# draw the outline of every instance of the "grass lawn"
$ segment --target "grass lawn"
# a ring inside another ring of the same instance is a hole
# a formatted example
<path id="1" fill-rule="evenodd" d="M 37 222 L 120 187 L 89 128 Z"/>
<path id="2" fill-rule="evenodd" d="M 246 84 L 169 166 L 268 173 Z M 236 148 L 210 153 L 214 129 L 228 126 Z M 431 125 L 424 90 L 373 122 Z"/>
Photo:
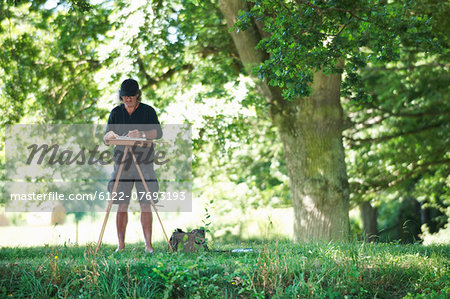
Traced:
<path id="1" fill-rule="evenodd" d="M 346 297 L 363 298 L 417 298 L 448 298 L 450 294 L 449 267 L 450 246 L 435 246 L 353 243 L 343 244 L 293 244 L 288 240 L 263 242 L 259 241 L 249 241 L 245 243 L 216 243 L 211 246 L 215 250 L 227 250 L 235 248 L 253 248 L 254 252 L 238 253 L 212 251 L 196 253 L 168 253 L 166 244 L 157 242 L 154 254 L 144 254 L 143 244 L 132 244 L 122 253 L 113 253 L 114 247 L 104 246 L 95 258 L 92 253 L 95 246 L 53 246 L 22 248 L 0 248 L 0 298 L 36 298 L 47 297 L 62 298 L 71 297 L 84 298 L 97 297 L 120 298 L 204 298 L 208 297 L 243 298 L 300 298 L 319 297 L 342 298 Z"/>

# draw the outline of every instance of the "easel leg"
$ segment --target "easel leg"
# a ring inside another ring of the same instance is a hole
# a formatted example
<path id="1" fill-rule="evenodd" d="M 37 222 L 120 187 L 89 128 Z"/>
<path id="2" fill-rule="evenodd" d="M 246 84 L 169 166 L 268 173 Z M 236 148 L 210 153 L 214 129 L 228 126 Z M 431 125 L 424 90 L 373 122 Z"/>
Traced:
<path id="1" fill-rule="evenodd" d="M 97 244 L 94 254 L 95 256 L 101 245 L 104 233 L 109 216 L 112 206 L 113 202 L 112 197 L 110 201 L 108 204 L 105 217 Z M 123 168 L 127 153 L 130 147 L 126 146 L 118 172 L 116 176 L 115 182 L 113 187 L 112 194 L 116 193 L 119 181 Z"/>
<path id="2" fill-rule="evenodd" d="M 147 193 L 150 193 L 146 182 L 142 172 L 134 154 L 131 148 L 130 150 L 131 154 L 141 179 L 145 189 Z M 150 201 L 153 208 L 161 225 L 163 232 L 168 243 L 170 248 L 171 252 L 174 252 L 166 233 L 164 227 L 160 218 L 157 210 L 153 200 L 151 196 L 150 197 Z"/>

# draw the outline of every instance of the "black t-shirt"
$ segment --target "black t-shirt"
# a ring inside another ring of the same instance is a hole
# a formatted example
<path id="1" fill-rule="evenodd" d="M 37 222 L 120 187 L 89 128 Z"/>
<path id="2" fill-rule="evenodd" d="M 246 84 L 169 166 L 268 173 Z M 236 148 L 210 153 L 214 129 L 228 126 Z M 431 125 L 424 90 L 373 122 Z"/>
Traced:
<path id="1" fill-rule="evenodd" d="M 123 103 L 113 109 L 110 114 L 107 125 L 106 132 L 112 131 L 121 136 L 125 135 L 130 131 L 136 129 L 140 131 L 147 131 L 155 129 L 157 132 L 156 140 L 162 137 L 162 130 L 155 109 L 147 104 L 139 103 L 139 105 L 134 112 L 130 116 Z M 124 151 L 124 146 L 116 146 L 114 152 L 114 156 L 117 157 L 119 153 Z M 134 152 L 145 152 L 150 149 L 153 152 L 153 146 L 149 148 L 136 148 Z"/>
<path id="2" fill-rule="evenodd" d="M 124 104 L 119 105 L 112 110 L 109 117 L 106 132 L 110 131 L 114 131 L 117 135 L 125 135 L 131 130 L 136 129 L 142 131 L 146 131 L 154 129 L 158 130 L 156 139 L 162 138 L 162 132 L 158 118 L 156 112 L 154 108 L 141 102 L 134 112 L 130 115 L 126 109 Z"/>

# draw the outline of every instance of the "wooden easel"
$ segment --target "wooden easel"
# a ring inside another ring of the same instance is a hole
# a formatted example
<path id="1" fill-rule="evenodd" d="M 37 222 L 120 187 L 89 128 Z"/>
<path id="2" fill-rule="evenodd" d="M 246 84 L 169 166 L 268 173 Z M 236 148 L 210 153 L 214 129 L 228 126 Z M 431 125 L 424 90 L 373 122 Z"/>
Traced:
<path id="1" fill-rule="evenodd" d="M 119 168 L 115 181 L 112 192 L 112 194 L 115 194 L 123 168 L 124 164 L 128 151 L 130 152 L 137 170 L 142 181 L 146 192 L 149 193 L 149 190 L 146 182 L 139 165 L 133 152 L 132 147 L 136 146 L 143 147 L 149 147 L 153 144 L 151 140 L 131 139 L 106 139 L 105 142 L 106 145 L 118 145 L 125 146 L 125 150 Z M 105 217 L 97 244 L 94 254 L 95 255 L 98 251 L 101 246 L 104 233 L 109 216 L 110 211 L 112 207 L 113 201 L 112 198 L 108 204 Z M 173 252 L 173 249 L 168 238 L 152 197 L 150 197 L 150 201 L 153 208 L 161 225 L 164 235 L 169 245 L 171 252 Z"/>

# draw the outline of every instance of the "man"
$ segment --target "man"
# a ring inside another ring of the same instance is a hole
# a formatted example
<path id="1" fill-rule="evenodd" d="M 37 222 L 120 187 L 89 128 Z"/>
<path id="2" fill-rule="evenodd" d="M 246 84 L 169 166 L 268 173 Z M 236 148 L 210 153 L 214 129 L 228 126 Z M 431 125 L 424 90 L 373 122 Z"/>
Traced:
<path id="1" fill-rule="evenodd" d="M 151 242 L 152 232 L 152 220 L 151 203 L 148 196 L 151 196 L 155 204 L 158 197 L 152 196 L 158 193 L 159 187 L 153 167 L 153 146 L 145 148 L 133 147 L 134 151 L 151 194 L 145 194 L 145 189 L 137 170 L 134 164 L 130 153 L 127 154 L 121 176 L 115 194 L 111 194 L 114 203 L 119 205 L 116 218 L 116 223 L 118 239 L 118 246 L 116 252 L 125 249 L 125 235 L 128 218 L 128 208 L 130 199 L 140 199 L 141 221 L 145 242 L 145 252 L 152 253 L 153 247 Z M 141 97 L 142 93 L 136 80 L 131 79 L 127 79 L 122 82 L 119 94 L 119 98 L 123 103 L 113 109 L 110 114 L 104 139 L 111 139 L 120 136 L 126 136 L 132 138 L 158 139 L 162 137 L 162 132 L 158 118 L 154 108 L 141 102 Z M 108 184 L 108 190 L 111 193 L 124 152 L 124 146 L 116 146 L 114 150 L 114 159 L 115 163 L 112 177 Z M 137 192 L 134 197 L 131 192 L 134 184 Z"/>

